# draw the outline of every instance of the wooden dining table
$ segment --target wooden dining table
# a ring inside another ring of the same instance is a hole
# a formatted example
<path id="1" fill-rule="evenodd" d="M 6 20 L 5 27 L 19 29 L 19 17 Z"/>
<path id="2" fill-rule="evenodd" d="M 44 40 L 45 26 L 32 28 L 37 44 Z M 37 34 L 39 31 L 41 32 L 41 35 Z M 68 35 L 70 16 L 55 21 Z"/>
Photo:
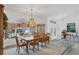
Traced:
<path id="1" fill-rule="evenodd" d="M 34 37 L 32 36 L 20 36 L 21 40 L 24 40 L 25 41 L 27 45 L 27 50 L 26 48 L 27 53 L 29 53 L 28 48 L 29 50 L 29 42 L 33 40 Z"/>

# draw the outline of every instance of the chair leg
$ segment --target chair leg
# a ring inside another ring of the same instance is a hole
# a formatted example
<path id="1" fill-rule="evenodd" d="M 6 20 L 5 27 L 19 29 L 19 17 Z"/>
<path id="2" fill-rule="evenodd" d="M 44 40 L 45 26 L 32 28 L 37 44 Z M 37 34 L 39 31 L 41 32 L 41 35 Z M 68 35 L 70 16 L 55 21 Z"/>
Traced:
<path id="1" fill-rule="evenodd" d="M 35 46 L 33 46 L 33 53 L 35 49 Z"/>
<path id="2" fill-rule="evenodd" d="M 37 44 L 37 48 L 39 51 L 39 44 Z"/>
<path id="3" fill-rule="evenodd" d="M 26 48 L 26 52 L 29 53 L 28 50 L 28 48 Z"/>
<path id="4" fill-rule="evenodd" d="M 48 39 L 48 45 L 50 43 Z"/>
<path id="5" fill-rule="evenodd" d="M 20 47 L 17 47 L 18 55 L 20 52 Z"/>
<path id="6" fill-rule="evenodd" d="M 26 52 L 29 53 L 28 48 L 26 45 Z"/>
<path id="7" fill-rule="evenodd" d="M 41 46 L 43 47 L 43 42 L 41 42 Z"/>
<path id="8" fill-rule="evenodd" d="M 30 49 L 30 44 L 29 47 Z"/>
<path id="9" fill-rule="evenodd" d="M 39 43 L 38 45 L 38 51 L 39 49 Z"/>
<path id="10" fill-rule="evenodd" d="M 45 47 L 46 45 L 46 40 L 45 42 Z"/>
<path id="11" fill-rule="evenodd" d="M 24 45 L 23 48 L 24 50 Z"/>

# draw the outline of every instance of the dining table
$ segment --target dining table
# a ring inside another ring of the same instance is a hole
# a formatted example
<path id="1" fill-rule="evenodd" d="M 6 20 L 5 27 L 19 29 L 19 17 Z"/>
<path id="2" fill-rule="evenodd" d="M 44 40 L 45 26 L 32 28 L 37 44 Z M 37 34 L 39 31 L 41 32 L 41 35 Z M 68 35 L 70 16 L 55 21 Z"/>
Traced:
<path id="1" fill-rule="evenodd" d="M 21 40 L 24 40 L 25 41 L 27 45 L 27 50 L 26 48 L 27 53 L 29 53 L 28 48 L 29 50 L 29 42 L 33 40 L 34 37 L 32 36 L 20 36 Z"/>

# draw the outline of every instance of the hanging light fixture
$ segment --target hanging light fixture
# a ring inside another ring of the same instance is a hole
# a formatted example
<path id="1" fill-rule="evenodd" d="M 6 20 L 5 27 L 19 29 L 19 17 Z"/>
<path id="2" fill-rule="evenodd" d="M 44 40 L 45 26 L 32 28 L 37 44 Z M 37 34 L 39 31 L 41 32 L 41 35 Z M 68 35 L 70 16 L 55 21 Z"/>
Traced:
<path id="1" fill-rule="evenodd" d="M 28 27 L 31 28 L 35 28 L 36 24 L 34 18 L 32 16 L 33 16 L 32 13 L 32 7 L 31 10 L 31 17 L 30 18 L 28 22 Z"/>

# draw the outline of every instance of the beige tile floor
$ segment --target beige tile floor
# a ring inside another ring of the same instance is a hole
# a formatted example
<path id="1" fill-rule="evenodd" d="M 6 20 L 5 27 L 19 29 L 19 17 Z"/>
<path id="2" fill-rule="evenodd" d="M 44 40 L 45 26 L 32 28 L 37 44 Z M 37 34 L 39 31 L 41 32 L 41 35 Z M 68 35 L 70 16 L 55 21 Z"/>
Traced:
<path id="1" fill-rule="evenodd" d="M 64 43 L 63 45 L 63 41 L 59 40 L 54 40 L 50 41 L 50 44 L 46 44 L 48 45 L 42 47 L 40 46 L 39 50 L 36 49 L 34 53 L 32 50 L 32 46 L 29 50 L 29 54 L 28 52 L 27 54 L 25 49 L 21 50 L 19 54 L 22 55 L 59 55 L 63 53 L 67 47 L 66 47 Z M 5 49 L 4 51 L 4 55 L 17 55 L 18 54 L 16 50 L 16 47 L 12 47 L 14 48 Z"/>
<path id="2" fill-rule="evenodd" d="M 40 46 L 40 49 L 38 50 L 36 48 L 35 52 L 32 51 L 32 47 L 29 49 L 29 53 L 26 53 L 26 50 L 24 49 L 20 51 L 19 55 L 61 55 L 63 53 L 64 55 L 78 55 L 79 54 L 79 37 L 74 37 L 74 40 L 73 37 L 71 37 L 69 36 L 67 37 L 67 41 L 64 41 L 63 39 L 59 39 L 59 40 L 52 40 L 50 41 L 50 44 L 47 44 L 46 46 L 43 47 Z M 17 54 L 16 47 L 10 48 L 9 49 L 4 49 L 4 55 L 18 55 L 18 53 Z M 14 40 L 9 43 L 13 44 L 11 43 L 12 42 L 16 40 Z M 66 48 L 71 47 L 69 49 Z M 65 51 L 67 49 L 67 51 Z M 5 44 L 6 47 L 6 44 Z M 15 43 L 14 44 L 15 44 Z M 9 45 L 9 44 L 8 45 Z M 65 51 L 65 52 L 64 51 Z M 64 52 L 64 53 L 63 52 Z"/>

